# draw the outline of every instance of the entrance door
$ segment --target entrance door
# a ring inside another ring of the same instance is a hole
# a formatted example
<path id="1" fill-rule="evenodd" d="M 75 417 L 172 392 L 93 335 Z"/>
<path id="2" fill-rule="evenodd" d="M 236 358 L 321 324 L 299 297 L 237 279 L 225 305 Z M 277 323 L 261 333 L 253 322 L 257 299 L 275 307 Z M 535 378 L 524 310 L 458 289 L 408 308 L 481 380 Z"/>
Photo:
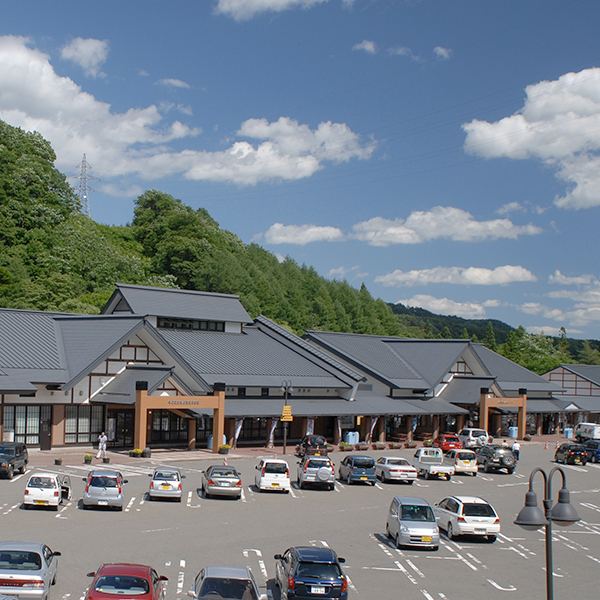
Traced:
<path id="1" fill-rule="evenodd" d="M 129 447 L 133 446 L 133 440 L 135 417 L 135 410 L 123 410 L 116 412 L 116 421 L 115 444 L 116 446 Z"/>
<path id="2" fill-rule="evenodd" d="M 52 417 L 52 407 L 48 405 L 41 405 L 40 422 L 40 428 L 39 432 L 40 448 L 42 450 L 51 450 Z"/>

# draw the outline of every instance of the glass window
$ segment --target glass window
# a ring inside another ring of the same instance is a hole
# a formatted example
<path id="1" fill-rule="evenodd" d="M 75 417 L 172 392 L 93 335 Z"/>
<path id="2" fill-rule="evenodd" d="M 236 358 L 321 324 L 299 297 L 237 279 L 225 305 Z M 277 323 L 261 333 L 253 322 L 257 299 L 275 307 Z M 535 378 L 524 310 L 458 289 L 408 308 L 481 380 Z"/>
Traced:
<path id="1" fill-rule="evenodd" d="M 99 434 L 104 430 L 104 407 L 100 405 L 93 406 L 87 405 L 67 405 L 65 408 L 65 443 L 67 444 L 96 442 Z"/>

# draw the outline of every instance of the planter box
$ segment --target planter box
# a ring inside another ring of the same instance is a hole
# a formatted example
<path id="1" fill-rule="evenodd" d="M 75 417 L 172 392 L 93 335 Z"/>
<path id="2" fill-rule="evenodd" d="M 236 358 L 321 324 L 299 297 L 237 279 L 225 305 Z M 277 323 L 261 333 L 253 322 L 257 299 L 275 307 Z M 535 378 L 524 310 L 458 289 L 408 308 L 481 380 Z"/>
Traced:
<path id="1" fill-rule="evenodd" d="M 84 459 L 84 464 L 90 464 L 92 463 L 92 459 Z"/>
<path id="2" fill-rule="evenodd" d="M 354 450 L 353 449 L 353 448 L 350 444 L 349 446 L 339 446 L 340 451 L 345 452 Z"/>
<path id="3" fill-rule="evenodd" d="M 106 464 L 110 463 L 110 457 L 103 457 L 103 463 Z"/>
<path id="4" fill-rule="evenodd" d="M 219 448 L 218 451 L 219 454 L 223 454 L 225 455 L 229 454 L 229 448 Z"/>
<path id="5" fill-rule="evenodd" d="M 143 451 L 141 455 L 141 457 L 146 458 L 150 458 L 151 456 L 151 451 Z"/>
<path id="6" fill-rule="evenodd" d="M 62 465 L 63 461 L 62 459 L 55 459 L 54 462 L 54 464 L 58 466 Z"/>

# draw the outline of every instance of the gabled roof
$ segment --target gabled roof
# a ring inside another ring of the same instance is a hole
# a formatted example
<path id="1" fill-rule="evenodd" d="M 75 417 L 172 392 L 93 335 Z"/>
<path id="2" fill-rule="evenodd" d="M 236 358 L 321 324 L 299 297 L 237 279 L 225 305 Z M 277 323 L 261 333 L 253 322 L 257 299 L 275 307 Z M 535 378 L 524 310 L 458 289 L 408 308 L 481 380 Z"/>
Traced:
<path id="1" fill-rule="evenodd" d="M 308 340 L 325 348 L 337 356 L 346 360 L 352 364 L 358 369 L 386 382 L 392 387 L 403 389 L 429 389 L 430 386 L 426 379 L 401 356 L 395 351 L 393 345 L 389 344 L 402 338 L 395 338 L 357 334 L 311 331 L 307 331 L 305 336 Z"/>
<path id="2" fill-rule="evenodd" d="M 244 327 L 241 334 L 174 329 L 157 329 L 156 334 L 166 340 L 168 344 L 184 357 L 195 371 L 211 385 L 223 381 L 228 385 L 242 387 L 268 387 L 279 386 L 283 380 L 291 380 L 295 388 L 331 388 L 348 389 L 352 386 L 345 381 L 342 373 L 335 377 L 332 368 L 327 369 L 267 335 L 256 326 Z"/>
<path id="3" fill-rule="evenodd" d="M 562 364 L 559 366 L 587 380 L 596 385 L 600 386 L 600 366 L 598 365 L 567 364 Z"/>
<path id="4" fill-rule="evenodd" d="M 102 310 L 102 314 L 111 314 L 117 311 L 127 311 L 133 314 L 172 318 L 192 319 L 240 323 L 248 323 L 252 320 L 239 301 L 239 296 L 186 290 L 180 290 L 121 284 L 116 284 L 115 291 Z"/>
<path id="5" fill-rule="evenodd" d="M 478 405 L 481 399 L 481 388 L 491 388 L 494 383 L 494 377 L 455 376 L 452 380 L 440 394 L 439 398 L 443 399 L 449 402 L 462 405 Z"/>

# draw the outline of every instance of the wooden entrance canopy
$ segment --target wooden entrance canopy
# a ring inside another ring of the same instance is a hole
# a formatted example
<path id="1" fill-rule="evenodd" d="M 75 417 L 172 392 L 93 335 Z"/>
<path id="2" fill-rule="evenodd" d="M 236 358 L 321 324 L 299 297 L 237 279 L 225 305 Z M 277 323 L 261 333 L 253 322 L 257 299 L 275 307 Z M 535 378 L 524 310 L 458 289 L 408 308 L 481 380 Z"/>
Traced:
<path id="1" fill-rule="evenodd" d="M 215 390 L 214 395 L 198 396 L 149 396 L 146 389 L 136 389 L 136 401 L 134 435 L 134 444 L 136 448 L 146 449 L 148 426 L 148 411 L 155 409 L 169 410 L 175 412 L 188 409 L 213 409 L 213 453 L 218 453 L 219 445 L 224 433 L 225 390 Z M 195 442 L 195 429 L 192 436 Z"/>
<path id="2" fill-rule="evenodd" d="M 480 427 L 488 432 L 489 414 L 489 408 L 518 408 L 517 423 L 518 430 L 517 437 L 522 440 L 526 433 L 527 401 L 527 389 L 519 389 L 519 395 L 516 397 L 496 397 L 489 393 L 488 388 L 481 388 L 481 397 L 479 405 L 480 407 Z"/>

